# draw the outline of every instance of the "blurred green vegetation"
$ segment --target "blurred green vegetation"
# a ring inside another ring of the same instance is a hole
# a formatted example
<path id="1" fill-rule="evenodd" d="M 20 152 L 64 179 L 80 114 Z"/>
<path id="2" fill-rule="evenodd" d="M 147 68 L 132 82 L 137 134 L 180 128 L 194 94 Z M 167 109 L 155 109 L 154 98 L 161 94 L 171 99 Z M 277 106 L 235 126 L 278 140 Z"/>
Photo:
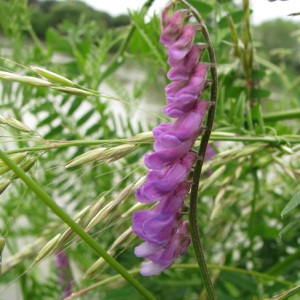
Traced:
<path id="1" fill-rule="evenodd" d="M 0 22 L 9 51 L 1 53 L 0 70 L 28 76 L 37 76 L 28 66 L 40 66 L 68 78 L 80 86 L 105 93 L 108 86 L 118 101 L 106 98 L 103 94 L 87 97 L 61 93 L 55 89 L 27 85 L 17 82 L 0 81 L 0 115 L 25 122 L 34 120 L 31 133 L 22 132 L 1 123 L 1 149 L 20 151 L 26 149 L 26 159 L 36 158 L 37 162 L 28 173 L 72 216 L 86 208 L 95 214 L 118 197 L 128 185 L 137 182 L 146 172 L 142 162 L 143 154 L 152 150 L 152 142 L 142 143 L 136 151 L 117 162 L 102 164 L 97 161 L 75 168 L 64 168 L 65 163 L 96 147 L 113 147 L 120 144 L 120 140 L 151 129 L 161 121 L 158 113 L 165 104 L 164 86 L 169 82 L 166 76 L 168 70 L 166 50 L 159 40 L 161 32 L 159 14 L 145 19 L 145 11 L 132 11 L 129 16 L 112 17 L 103 12 L 98 12 L 79 2 L 0 0 Z M 265 299 L 297 285 L 300 281 L 299 264 L 300 251 L 298 207 L 282 219 L 280 215 L 284 207 L 300 189 L 299 143 L 289 143 L 289 139 L 299 139 L 300 102 L 299 77 L 299 23 L 280 20 L 270 21 L 257 26 L 247 25 L 247 10 L 232 0 L 189 0 L 201 13 L 209 30 L 216 53 L 219 78 L 219 96 L 214 126 L 214 130 L 220 138 L 216 144 L 218 154 L 206 167 L 218 177 L 207 177 L 205 171 L 201 179 L 199 202 L 199 223 L 206 255 L 217 292 L 220 300 Z M 56 275 L 51 254 L 39 265 L 29 269 L 30 265 L 45 243 L 66 229 L 66 225 L 45 207 L 19 179 L 15 178 L 1 195 L 1 235 L 6 237 L 1 284 L 10 285 L 18 281 L 22 295 L 19 299 L 59 299 L 61 292 L 57 287 Z M 62 247 L 68 255 L 74 271 L 73 290 L 81 290 L 103 281 L 103 286 L 94 289 L 79 299 L 127 299 L 138 300 L 142 297 L 123 280 L 107 281 L 116 273 L 105 265 L 91 276 L 83 277 L 99 257 L 72 234 Z M 177 261 L 178 265 L 158 276 L 147 278 L 137 275 L 138 280 L 160 299 L 183 300 L 206 299 L 192 247 L 186 255 Z M 103 219 L 90 230 L 91 236 L 106 250 L 131 226 L 132 207 L 137 203 L 132 195 L 103 215 Z M 114 255 L 128 270 L 139 268 L 141 260 L 133 255 L 133 248 L 141 242 L 132 238 L 118 246 Z M 82 142 L 79 146 L 41 150 L 38 148 L 74 140 Z M 140 113 L 139 106 L 148 112 L 142 116 L 144 122 L 135 122 L 136 113 Z M 10 171 L 0 175 L 0 185 L 12 176 Z M 51 266 L 47 274 L 40 276 L 47 263 Z M 93 140 L 104 144 L 96 146 L 84 143 Z M 20 247 L 20 239 L 30 250 Z M 291 226 L 284 233 L 280 234 L 284 226 Z M 195 41 L 204 41 L 200 33 Z M 206 52 L 202 61 L 208 61 Z M 290 111 L 295 112 L 291 120 Z"/>
<path id="2" fill-rule="evenodd" d="M 259 43 L 257 50 L 263 57 L 278 65 L 282 64 L 286 64 L 290 68 L 295 71 L 300 71 L 300 50 L 299 46 L 300 36 L 300 23 L 291 20 L 275 19 L 276 20 L 267 21 L 253 28 L 256 39 Z"/>

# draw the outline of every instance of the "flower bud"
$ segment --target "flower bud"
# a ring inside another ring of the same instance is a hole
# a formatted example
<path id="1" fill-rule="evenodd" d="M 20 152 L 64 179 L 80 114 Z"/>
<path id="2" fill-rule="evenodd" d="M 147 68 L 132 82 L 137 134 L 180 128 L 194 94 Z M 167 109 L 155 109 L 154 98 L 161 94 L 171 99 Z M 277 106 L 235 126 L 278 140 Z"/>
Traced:
<path id="1" fill-rule="evenodd" d="M 175 12 L 171 18 L 168 24 L 164 29 L 160 38 L 160 42 L 166 46 L 166 47 L 170 47 L 177 39 L 181 34 L 183 29 L 183 26 L 189 14 L 189 10 L 180 10 L 176 12 Z"/>
<path id="2" fill-rule="evenodd" d="M 171 1 L 164 9 L 162 13 L 162 17 L 161 24 L 163 29 L 168 25 L 170 21 L 173 14 L 173 11 L 172 13 L 171 9 L 174 5 L 173 1 L 172 3 Z"/>

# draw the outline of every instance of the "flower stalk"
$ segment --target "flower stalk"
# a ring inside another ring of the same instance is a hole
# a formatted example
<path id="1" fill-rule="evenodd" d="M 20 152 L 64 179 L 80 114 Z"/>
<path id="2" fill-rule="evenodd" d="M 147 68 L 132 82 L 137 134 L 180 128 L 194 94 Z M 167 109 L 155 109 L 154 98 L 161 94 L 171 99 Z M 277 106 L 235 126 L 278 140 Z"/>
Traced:
<path id="1" fill-rule="evenodd" d="M 189 217 L 192 240 L 200 271 L 207 293 L 208 299 L 212 300 L 217 298 L 212 282 L 207 266 L 201 241 L 198 223 L 198 207 L 197 209 L 199 183 L 206 150 L 212 129 L 214 119 L 217 97 L 217 79 L 216 60 L 212 43 L 207 29 L 198 11 L 194 9 L 191 5 L 184 0 L 180 0 L 180 2 L 190 9 L 192 13 L 200 25 L 204 37 L 207 44 L 207 49 L 209 56 L 210 62 L 212 65 L 210 69 L 211 73 L 212 81 L 210 92 L 210 101 L 212 104 L 209 108 L 205 131 L 204 131 L 198 153 L 198 159 L 195 166 L 193 177 L 193 182 L 190 194 L 190 202 Z"/>

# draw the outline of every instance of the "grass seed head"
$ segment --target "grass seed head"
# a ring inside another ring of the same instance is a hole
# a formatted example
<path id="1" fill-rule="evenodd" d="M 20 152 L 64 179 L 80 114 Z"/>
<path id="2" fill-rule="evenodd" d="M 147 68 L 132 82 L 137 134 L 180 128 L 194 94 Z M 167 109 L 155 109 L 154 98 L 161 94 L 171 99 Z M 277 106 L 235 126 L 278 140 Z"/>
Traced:
<path id="1" fill-rule="evenodd" d="M 17 164 L 18 164 L 27 156 L 27 152 L 20 152 L 22 153 L 17 153 L 9 155 L 12 160 Z M 2 175 L 9 171 L 10 169 L 1 159 L 0 161 L 0 175 Z"/>
<path id="2" fill-rule="evenodd" d="M 154 140 L 153 134 L 152 131 L 148 131 L 150 132 L 144 132 L 136 135 L 132 137 L 127 139 L 128 142 L 153 142 Z"/>
<path id="3" fill-rule="evenodd" d="M 0 195 L 2 194 L 9 185 L 11 182 L 11 180 L 4 180 L 6 181 L 1 181 L 0 184 Z"/>
<path id="4" fill-rule="evenodd" d="M 49 81 L 48 81 L 31 76 L 25 76 L 9 73 L 7 74 L 9 75 L 3 76 L 2 77 L 0 73 L 0 79 L 8 81 L 15 82 L 23 83 L 35 86 L 42 87 L 48 87 L 52 85 Z"/>
<path id="5" fill-rule="evenodd" d="M 39 75 L 47 79 L 52 82 L 60 84 L 66 86 L 74 86 L 74 83 L 70 80 L 60 75 L 42 68 L 31 66 L 30 69 Z"/>
<path id="6" fill-rule="evenodd" d="M 32 130 L 30 128 L 20 121 L 13 118 L 6 118 L 6 123 L 13 128 L 19 131 L 24 132 L 31 132 Z"/>
<path id="7" fill-rule="evenodd" d="M 76 157 L 66 164 L 65 168 L 68 168 L 91 162 L 99 160 L 99 159 L 105 155 L 105 150 L 107 150 L 107 148 L 97 148 L 84 153 L 83 154 Z"/>
<path id="8" fill-rule="evenodd" d="M 61 234 L 58 234 L 52 239 L 42 248 L 37 256 L 29 268 L 31 268 L 33 267 L 42 260 L 54 252 L 57 248 L 56 245 L 57 247 L 58 242 L 61 237 Z"/>
<path id="9" fill-rule="evenodd" d="M 7 120 L 2 116 L 0 114 L 0 124 L 7 124 Z"/>
<path id="10" fill-rule="evenodd" d="M 81 89 L 70 87 L 64 87 L 52 86 L 51 88 L 62 92 L 65 93 L 74 95 L 79 96 L 93 96 L 93 94 L 92 93 Z"/>
<path id="11" fill-rule="evenodd" d="M 29 171 L 35 164 L 37 160 L 35 157 L 31 157 L 22 164 L 20 166 L 25 173 Z M 19 177 L 15 174 L 10 177 L 10 180 L 14 180 L 15 179 Z"/>
<path id="12" fill-rule="evenodd" d="M 135 144 L 125 144 L 123 145 L 117 146 L 107 150 L 104 156 L 103 155 L 103 160 L 107 163 L 109 163 L 117 160 L 129 154 L 134 151 L 137 147 Z"/>

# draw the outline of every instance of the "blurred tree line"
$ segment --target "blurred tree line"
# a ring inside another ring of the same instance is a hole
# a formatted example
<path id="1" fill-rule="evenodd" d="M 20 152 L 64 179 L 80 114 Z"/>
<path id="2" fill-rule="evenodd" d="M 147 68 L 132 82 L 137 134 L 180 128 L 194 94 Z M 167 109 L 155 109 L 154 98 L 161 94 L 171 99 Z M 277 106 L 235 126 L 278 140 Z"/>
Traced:
<path id="1" fill-rule="evenodd" d="M 114 17 L 105 12 L 95 10 L 83 2 L 79 1 L 62 1 L 48 0 L 44 1 L 36 0 L 29 0 L 28 3 L 31 9 L 31 13 L 30 18 L 33 29 L 40 39 L 45 39 L 47 29 L 52 28 L 58 29 L 61 24 L 65 22 L 68 22 L 74 25 L 78 23 L 80 18 L 84 18 L 85 22 L 94 22 L 98 29 L 99 38 L 103 36 L 106 30 L 128 25 L 130 22 L 129 16 L 124 14 Z"/>
<path id="2" fill-rule="evenodd" d="M 80 16 L 84 18 L 86 22 L 95 22 L 98 29 L 99 37 L 103 36 L 106 30 L 128 25 L 130 23 L 130 19 L 128 15 L 121 15 L 114 17 L 105 12 L 95 10 L 83 2 L 79 1 L 62 1 L 48 0 L 44 1 L 36 0 L 29 0 L 29 4 L 32 8 L 31 21 L 33 28 L 39 38 L 44 39 L 48 28 L 53 28 L 58 29 L 60 24 L 67 22 L 74 24 L 78 23 Z M 294 22 L 281 19 L 277 19 L 262 23 L 254 28 L 256 37 L 260 44 L 260 54 L 266 58 L 270 57 L 271 61 L 276 64 L 283 63 L 287 65 L 296 71 L 300 69 L 300 53 L 297 39 L 300 39 L 300 32 L 299 23 Z"/>
<path id="3" fill-rule="evenodd" d="M 300 23 L 291 20 L 275 19 L 276 20 L 267 21 L 259 25 L 254 28 L 254 32 L 256 40 L 258 40 L 260 44 L 258 48 L 260 55 L 277 65 L 284 63 L 290 68 L 296 71 L 300 71 L 300 51 L 299 47 L 300 33 Z"/>
<path id="4" fill-rule="evenodd" d="M 32 8 L 31 20 L 33 29 L 39 37 L 43 39 L 48 28 L 52 27 L 57 29 L 61 23 L 67 21 L 73 24 L 77 23 L 82 15 L 87 22 L 95 22 L 99 30 L 99 37 L 103 36 L 105 31 L 109 29 L 127 25 L 131 22 L 128 15 L 120 15 L 114 18 L 105 12 L 95 10 L 83 2 L 79 1 L 60 1 L 50 0 L 46 1 L 30 0 L 29 4 Z"/>
<path id="5" fill-rule="evenodd" d="M 33 30 L 40 39 L 44 40 L 46 37 L 46 33 L 49 28 L 53 28 L 59 31 L 63 28 L 63 24 L 76 25 L 81 21 L 86 24 L 93 24 L 93 28 L 97 29 L 96 34 L 96 38 L 102 38 L 108 30 L 114 31 L 114 36 L 118 35 L 114 29 L 130 24 L 130 17 L 124 14 L 114 17 L 105 12 L 95 10 L 82 1 L 64 1 L 48 0 L 44 1 L 38 0 L 28 0 L 28 4 L 31 9 L 30 19 Z M 283 64 L 295 71 L 299 71 L 300 67 L 300 53 L 299 48 L 300 30 L 299 23 L 289 20 L 277 19 L 262 23 L 254 28 L 255 39 L 259 44 L 257 48 L 261 56 L 275 64 Z M 0 29 L 3 30 L 2 25 L 0 20 Z"/>

